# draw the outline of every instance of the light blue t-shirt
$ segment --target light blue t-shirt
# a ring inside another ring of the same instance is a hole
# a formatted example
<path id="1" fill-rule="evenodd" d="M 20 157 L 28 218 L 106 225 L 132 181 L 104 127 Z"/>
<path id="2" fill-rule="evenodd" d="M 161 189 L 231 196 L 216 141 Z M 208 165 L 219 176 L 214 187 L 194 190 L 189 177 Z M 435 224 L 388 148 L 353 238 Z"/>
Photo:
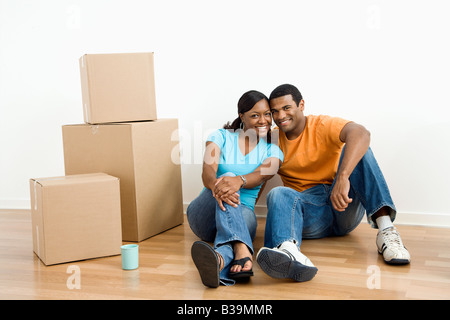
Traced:
<path id="1" fill-rule="evenodd" d="M 251 173 L 263 163 L 267 158 L 274 157 L 280 159 L 282 163 L 284 157 L 282 152 L 277 145 L 267 143 L 265 139 L 260 139 L 256 147 L 251 152 L 244 156 L 240 150 L 238 140 L 240 132 L 226 129 L 220 129 L 215 131 L 208 136 L 207 141 L 211 141 L 218 145 L 221 151 L 220 159 L 218 167 L 217 176 L 218 177 L 228 172 L 232 172 L 236 175 L 245 175 Z M 250 189 L 240 189 L 240 202 L 253 210 L 254 208 L 261 185 Z"/>

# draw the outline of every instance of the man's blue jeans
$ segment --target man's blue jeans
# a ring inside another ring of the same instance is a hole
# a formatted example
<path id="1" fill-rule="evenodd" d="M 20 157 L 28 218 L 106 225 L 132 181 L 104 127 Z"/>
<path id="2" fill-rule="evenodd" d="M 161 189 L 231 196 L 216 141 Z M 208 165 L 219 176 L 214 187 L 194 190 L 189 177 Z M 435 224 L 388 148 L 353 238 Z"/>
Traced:
<path id="1" fill-rule="evenodd" d="M 238 241 L 245 243 L 253 255 L 253 249 L 252 242 L 256 236 L 257 221 L 254 211 L 250 208 L 242 204 L 236 208 L 225 203 L 222 203 L 227 211 L 223 211 L 219 206 L 210 189 L 204 188 L 198 197 L 191 202 L 187 209 L 187 216 L 189 224 L 192 230 L 198 237 L 204 241 L 214 243 L 214 249 L 223 257 L 224 263 L 224 267 L 220 274 L 221 283 L 225 285 L 233 285 L 235 281 L 227 277 L 231 267 L 230 264 L 234 259 L 234 255 L 232 243 Z M 226 173 L 227 176 L 235 176 L 231 173 Z"/>
<path id="2" fill-rule="evenodd" d="M 368 222 L 376 229 L 376 222 L 371 220 L 371 216 L 383 207 L 389 207 L 391 221 L 395 221 L 396 209 L 391 198 L 388 187 L 370 147 L 365 155 L 356 166 L 349 179 L 351 185 L 349 195 L 353 200 L 344 212 L 335 211 L 331 205 L 330 196 L 333 185 L 320 184 L 302 192 L 286 187 L 277 187 L 271 190 L 267 196 L 268 211 L 265 232 L 264 247 L 274 248 L 286 241 L 296 241 L 299 247 L 302 239 L 315 239 L 330 236 L 346 235 L 358 226 L 366 212 Z"/>

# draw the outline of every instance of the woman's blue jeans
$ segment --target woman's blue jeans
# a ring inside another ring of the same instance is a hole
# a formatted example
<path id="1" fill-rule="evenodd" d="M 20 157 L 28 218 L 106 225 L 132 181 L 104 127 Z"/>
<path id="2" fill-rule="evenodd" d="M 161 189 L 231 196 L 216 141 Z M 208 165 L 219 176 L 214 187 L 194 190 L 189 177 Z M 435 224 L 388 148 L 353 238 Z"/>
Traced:
<path id="1" fill-rule="evenodd" d="M 276 187 L 267 194 L 267 204 L 268 210 L 265 231 L 264 247 L 274 248 L 285 241 L 296 241 L 299 247 L 302 239 L 315 239 L 330 236 L 337 236 L 347 234 L 357 227 L 366 213 L 368 222 L 376 229 L 376 222 L 372 220 L 371 216 L 384 206 L 390 208 L 390 217 L 393 222 L 396 214 L 396 209 L 391 198 L 388 187 L 371 149 L 369 149 L 357 165 L 349 178 L 351 184 L 349 195 L 353 200 L 344 212 L 335 211 L 331 205 L 330 196 L 333 185 L 321 184 L 300 192 L 287 187 Z"/>
<path id="2" fill-rule="evenodd" d="M 187 209 L 187 216 L 190 227 L 195 234 L 204 241 L 214 243 L 214 249 L 223 257 L 224 263 L 224 267 L 220 273 L 220 280 L 223 285 L 231 285 L 236 282 L 228 277 L 231 262 L 234 261 L 233 242 L 238 241 L 245 243 L 253 255 L 253 249 L 252 242 L 256 236 L 257 221 L 254 211 L 245 205 L 238 205 L 236 208 L 225 203 L 222 203 L 227 211 L 223 211 L 219 206 L 210 189 L 204 188 L 198 197 L 191 202 Z M 222 176 L 236 176 L 232 173 L 227 173 Z"/>

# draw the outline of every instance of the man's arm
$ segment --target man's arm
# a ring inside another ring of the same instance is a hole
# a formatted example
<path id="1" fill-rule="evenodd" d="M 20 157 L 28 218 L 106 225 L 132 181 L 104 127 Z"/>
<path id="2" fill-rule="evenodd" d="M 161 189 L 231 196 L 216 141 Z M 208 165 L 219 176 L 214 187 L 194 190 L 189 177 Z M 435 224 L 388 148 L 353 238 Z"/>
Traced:
<path id="1" fill-rule="evenodd" d="M 341 163 L 335 179 L 335 183 L 330 198 L 335 210 L 343 212 L 352 201 L 348 196 L 350 188 L 349 176 L 367 151 L 370 144 L 370 132 L 361 125 L 351 122 L 345 125 L 340 134 L 340 140 L 345 143 L 345 148 Z"/>

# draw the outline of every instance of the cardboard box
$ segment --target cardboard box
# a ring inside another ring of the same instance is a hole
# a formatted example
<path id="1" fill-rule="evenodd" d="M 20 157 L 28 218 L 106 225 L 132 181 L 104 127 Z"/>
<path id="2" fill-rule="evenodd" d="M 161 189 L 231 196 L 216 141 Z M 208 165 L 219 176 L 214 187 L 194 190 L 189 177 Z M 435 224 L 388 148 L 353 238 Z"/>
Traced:
<path id="1" fill-rule="evenodd" d="M 64 156 L 66 175 L 95 172 L 104 172 L 120 178 L 122 223 L 122 235 L 124 241 L 141 241 L 183 223 L 183 213 L 181 175 L 178 140 L 178 119 L 160 119 L 155 121 L 93 125 L 67 125 L 62 127 L 64 150 Z"/>
<path id="2" fill-rule="evenodd" d="M 157 119 L 156 106 L 153 53 L 125 53 L 123 54 L 86 54 L 79 59 L 81 77 L 82 97 L 85 123 L 95 124 L 102 123 L 134 121 L 153 120 Z"/>
<path id="3" fill-rule="evenodd" d="M 30 179 L 30 185 L 32 220 L 33 246 L 34 251 L 44 264 L 48 265 L 120 254 L 120 247 L 122 243 L 121 234 L 120 195 L 119 179 L 102 173 L 94 174 L 35 179 Z"/>

